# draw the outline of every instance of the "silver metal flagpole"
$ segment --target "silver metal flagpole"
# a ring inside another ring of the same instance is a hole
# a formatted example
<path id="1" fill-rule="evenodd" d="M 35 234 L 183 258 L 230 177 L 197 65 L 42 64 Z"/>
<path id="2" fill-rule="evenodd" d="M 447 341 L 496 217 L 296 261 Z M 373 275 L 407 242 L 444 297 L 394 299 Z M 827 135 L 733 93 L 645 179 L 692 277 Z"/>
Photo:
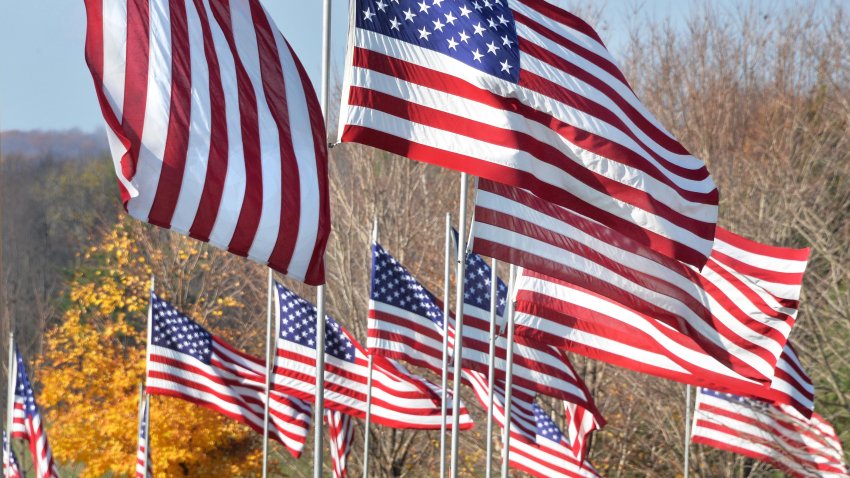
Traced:
<path id="1" fill-rule="evenodd" d="M 266 366 L 265 399 L 264 406 L 263 439 L 263 454 L 262 477 L 266 478 L 268 471 L 269 426 L 270 418 L 270 398 L 273 369 L 272 347 L 273 313 L 272 315 L 273 301 L 273 270 L 268 267 L 267 301 Z"/>
<path id="2" fill-rule="evenodd" d="M 689 460 L 690 448 L 689 444 L 690 438 L 691 404 L 691 385 L 686 385 L 685 421 L 684 462 L 684 478 L 689 478 Z"/>
<path id="3" fill-rule="evenodd" d="M 373 371 L 373 356 L 371 351 L 369 351 L 368 360 L 367 391 L 367 398 L 365 422 L 363 461 L 363 477 L 368 478 L 369 464 L 370 436 L 371 411 L 372 397 Z M 373 220 L 373 227 L 371 239 L 373 244 L 377 244 L 378 240 L 378 227 L 377 216 Z"/>
<path id="4" fill-rule="evenodd" d="M 488 403 L 486 429 L 486 457 L 485 478 L 491 478 L 492 474 L 492 442 L 495 370 L 495 349 L 497 332 L 496 327 L 497 307 L 498 303 L 497 270 L 497 260 L 492 258 L 491 265 L 491 277 L 490 292 L 491 296 L 490 307 L 490 331 L 488 365 Z"/>
<path id="5" fill-rule="evenodd" d="M 505 425 L 503 431 L 503 447 L 504 457 L 501 466 L 501 474 L 502 478 L 508 478 L 509 461 L 511 418 L 512 382 L 512 375 L 514 344 L 514 306 L 513 293 L 517 272 L 517 268 L 514 264 L 510 266 L 507 311 L 507 343 L 505 373 L 505 390 L 504 419 Z"/>
<path id="6" fill-rule="evenodd" d="M 10 331 L 9 342 L 8 382 L 7 387 L 7 406 L 6 429 L 7 439 L 5 445 L 4 469 L 5 471 L 4 476 L 11 477 L 11 453 L 12 431 L 14 408 L 14 402 L 17 368 L 17 364 L 15 355 L 14 334 Z"/>
<path id="7" fill-rule="evenodd" d="M 316 383 L 314 411 L 314 464 L 313 471 L 314 478 L 322 478 L 323 453 L 324 403 L 325 326 L 325 285 L 319 285 L 316 291 L 317 312 L 316 333 Z M 331 0 L 323 0 L 322 39 L 322 71 L 321 94 L 321 105 L 324 115 L 325 124 L 328 124 L 329 108 L 330 52 L 331 18 Z"/>
<path id="8" fill-rule="evenodd" d="M 461 173 L 460 180 L 460 195 L 457 256 L 455 326 L 453 381 L 452 422 L 451 461 L 451 478 L 457 478 L 458 464 L 458 458 L 460 410 L 460 396 L 462 353 L 464 290 L 465 264 L 465 247 L 462 246 L 466 233 L 467 183 L 467 173 Z"/>
<path id="9" fill-rule="evenodd" d="M 448 353 L 448 320 L 450 312 L 450 304 L 451 252 L 451 245 L 452 241 L 451 234 L 451 214 L 447 212 L 445 221 L 444 275 L 443 316 L 442 359 L 441 382 L 442 397 L 441 404 L 440 454 L 440 477 L 445 478 L 446 470 L 446 454 L 447 409 Z"/>
<path id="10" fill-rule="evenodd" d="M 150 361 L 150 346 L 152 339 L 153 306 L 152 301 L 152 297 L 155 291 L 155 276 L 151 275 L 150 292 L 148 315 L 147 328 L 146 361 L 146 377 L 147 375 L 147 368 Z M 150 446 L 150 437 L 152 433 L 150 426 L 150 396 L 145 389 L 146 422 L 145 423 L 146 428 L 145 441 L 146 467 L 148 467 L 151 459 Z"/>

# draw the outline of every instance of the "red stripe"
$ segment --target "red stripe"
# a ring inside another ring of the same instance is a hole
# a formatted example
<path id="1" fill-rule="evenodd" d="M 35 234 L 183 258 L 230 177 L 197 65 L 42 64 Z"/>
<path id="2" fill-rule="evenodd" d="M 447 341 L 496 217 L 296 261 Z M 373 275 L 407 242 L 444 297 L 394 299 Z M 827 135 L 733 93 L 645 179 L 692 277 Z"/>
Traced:
<path id="1" fill-rule="evenodd" d="M 208 15 L 203 0 L 193 0 L 200 19 L 204 41 L 204 50 L 209 74 L 210 128 L 210 149 L 208 154 L 206 175 L 202 192 L 192 225 L 189 231 L 190 236 L 205 242 L 209 242 L 209 237 L 218 215 L 227 171 L 229 140 L 227 132 L 226 103 L 222 82 L 219 62 Z"/>
<path id="2" fill-rule="evenodd" d="M 258 108 L 257 96 L 249 75 L 241 60 L 235 41 L 230 14 L 231 6 L 229 0 L 211 1 L 212 11 L 225 37 L 234 59 L 239 95 L 240 122 L 245 170 L 245 190 L 238 220 L 228 248 L 229 252 L 242 256 L 246 256 L 255 238 L 261 215 L 263 198 L 263 184 L 261 160 L 262 151 L 260 146 Z"/>
<path id="3" fill-rule="evenodd" d="M 293 146 L 286 90 L 285 79 L 275 38 L 275 32 L 269 21 L 265 11 L 256 0 L 250 0 L 249 3 L 255 28 L 264 94 L 271 114 L 276 124 L 280 148 L 281 186 L 281 205 L 277 236 L 274 247 L 267 262 L 285 268 L 281 272 L 285 273 L 293 254 L 298 234 L 297 230 L 300 219 L 301 198 L 300 183 L 297 159 Z"/>
<path id="4" fill-rule="evenodd" d="M 169 229 L 173 215 L 181 189 L 187 155 L 191 117 L 192 87 L 191 57 L 189 40 L 187 15 L 185 2 L 169 2 L 171 37 L 171 89 L 170 94 L 168 128 L 162 165 L 156 192 L 147 220 L 152 224 Z"/>
<path id="5" fill-rule="evenodd" d="M 604 43 L 593 28 L 583 20 L 575 15 L 548 2 L 541 0 L 518 0 L 522 3 L 554 21 L 562 24 L 568 28 L 575 30 L 593 39 L 604 47 Z"/>
<path id="6" fill-rule="evenodd" d="M 368 318 L 373 319 L 377 321 L 377 327 L 380 328 L 382 323 L 386 323 L 398 327 L 406 328 L 417 334 L 427 337 L 437 342 L 442 343 L 443 339 L 442 333 L 436 330 L 437 324 L 424 317 L 420 319 L 427 324 L 425 324 L 403 317 L 396 316 L 390 313 L 372 309 L 368 310 Z"/>
<path id="7" fill-rule="evenodd" d="M 129 141 L 130 148 L 126 157 L 122 161 L 123 174 L 127 178 L 134 178 L 141 149 L 146 109 L 149 76 L 150 34 L 150 8 L 148 0 L 128 0 L 127 5 L 127 42 L 124 99 L 122 125 L 124 134 Z"/>
<path id="8" fill-rule="evenodd" d="M 796 249 L 769 245 L 757 242 L 722 228 L 718 226 L 717 231 L 717 239 L 750 253 L 768 256 L 783 260 L 794 261 L 807 261 L 810 256 L 811 248 L 806 248 Z"/>

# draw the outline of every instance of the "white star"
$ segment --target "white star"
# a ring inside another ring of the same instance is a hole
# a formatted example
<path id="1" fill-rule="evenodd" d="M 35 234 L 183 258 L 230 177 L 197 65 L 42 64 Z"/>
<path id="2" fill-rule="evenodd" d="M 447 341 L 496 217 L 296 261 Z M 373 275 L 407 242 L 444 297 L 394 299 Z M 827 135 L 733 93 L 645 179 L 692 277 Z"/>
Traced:
<path id="1" fill-rule="evenodd" d="M 501 25 L 505 25 L 509 23 L 508 22 L 501 13 L 497 18 L 498 18 L 499 22 Z"/>
<path id="2" fill-rule="evenodd" d="M 437 20 L 432 22 L 434 25 L 435 30 L 438 31 L 442 32 L 442 30 L 445 26 L 445 24 L 443 24 L 439 19 Z"/>
<path id="3" fill-rule="evenodd" d="M 441 4 L 446 0 L 433 0 L 433 5 L 439 7 L 441 7 Z"/>
<path id="4" fill-rule="evenodd" d="M 398 30 L 399 30 L 399 25 L 401 24 L 397 19 L 395 16 L 390 22 L 391 26 L 391 29 Z"/>
<path id="5" fill-rule="evenodd" d="M 448 14 L 444 14 L 446 19 L 446 23 L 451 25 L 455 24 L 454 23 L 457 19 L 450 11 Z"/>
<path id="6" fill-rule="evenodd" d="M 493 4 L 488 0 L 484 0 L 484 7 L 486 7 L 492 10 L 493 8 Z"/>
<path id="7" fill-rule="evenodd" d="M 456 48 L 458 44 L 453 38 L 451 38 L 448 39 L 448 48 L 454 50 L 456 50 Z"/>
<path id="8" fill-rule="evenodd" d="M 410 8 L 408 8 L 408 10 L 403 12 L 405 17 L 405 20 L 413 22 L 413 18 L 417 16 L 416 14 L 412 12 Z"/>
<path id="9" fill-rule="evenodd" d="M 500 63 L 501 67 L 501 71 L 508 72 L 509 74 L 511 67 L 511 66 L 506 59 L 504 62 Z"/>
<path id="10" fill-rule="evenodd" d="M 473 2 L 473 5 L 476 11 L 480 11 L 482 10 L 482 6 L 477 0 Z"/>
<path id="11" fill-rule="evenodd" d="M 464 17 L 468 18 L 471 12 L 465 5 L 462 5 L 460 11 L 461 16 Z"/>
<path id="12" fill-rule="evenodd" d="M 486 45 L 489 53 L 496 55 L 496 51 L 500 49 L 499 47 L 495 45 L 495 42 L 491 42 L 487 44 Z"/>
<path id="13" fill-rule="evenodd" d="M 481 62 L 481 57 L 485 56 L 482 54 L 480 54 L 478 49 L 475 50 L 471 52 L 474 56 L 474 60 L 480 62 Z"/>
<path id="14" fill-rule="evenodd" d="M 497 26 L 495 22 L 492 18 L 489 18 L 488 21 L 488 26 L 492 29 L 497 29 Z"/>
<path id="15" fill-rule="evenodd" d="M 428 13 L 428 10 L 432 7 L 425 3 L 425 0 L 423 0 L 418 4 L 420 9 L 419 11 L 422 12 Z"/>
<path id="16" fill-rule="evenodd" d="M 474 30 L 474 34 L 477 34 L 483 37 L 483 33 L 485 30 L 486 29 L 482 27 L 480 21 L 478 24 L 473 26 Z"/>
<path id="17" fill-rule="evenodd" d="M 513 44 L 512 40 L 507 36 L 509 35 L 503 35 L 505 36 L 501 37 L 503 46 L 508 46 L 508 47 Z"/>
<path id="18" fill-rule="evenodd" d="M 376 5 L 378 11 L 384 12 L 388 4 L 383 2 L 383 0 L 378 0 Z"/>

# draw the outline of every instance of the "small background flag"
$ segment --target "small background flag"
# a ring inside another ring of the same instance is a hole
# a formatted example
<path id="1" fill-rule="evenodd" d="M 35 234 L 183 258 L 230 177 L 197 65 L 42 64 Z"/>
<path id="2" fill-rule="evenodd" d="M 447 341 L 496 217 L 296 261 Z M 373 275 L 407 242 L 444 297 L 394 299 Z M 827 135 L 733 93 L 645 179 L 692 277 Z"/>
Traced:
<path id="1" fill-rule="evenodd" d="M 841 443 L 830 423 L 815 412 L 809 420 L 789 405 L 775 405 L 707 389 L 699 389 L 691 438 L 693 443 L 703 444 L 753 458 L 769 464 L 793 477 L 802 478 L 813 478 L 848 477 Z"/>
<path id="2" fill-rule="evenodd" d="M 347 478 L 347 458 L 350 451 L 354 435 L 354 429 L 353 420 L 351 416 L 332 410 L 325 410 L 325 420 L 329 437 L 329 448 L 333 466 L 334 478 Z"/>
<path id="3" fill-rule="evenodd" d="M 597 33 L 584 21 L 546 0 L 491 1 L 485 5 L 459 0 L 424 3 L 413 0 L 357 0 L 352 3 L 352 23 L 341 110 L 341 140 L 365 144 L 413 159 L 432 163 L 529 190 L 544 199 L 572 209 L 633 238 L 667 256 L 701 267 L 710 253 L 718 211 L 718 192 L 703 162 L 689 153 L 654 117 L 638 99 Z"/>
<path id="4" fill-rule="evenodd" d="M 85 54 L 107 128 L 107 134 L 126 211 L 139 220 L 170 229 L 263 264 L 293 278 L 315 285 L 324 283 L 324 252 L 330 229 L 327 170 L 327 140 L 322 112 L 306 71 L 258 0 L 197 2 L 178 0 L 127 1 L 86 0 L 87 32 Z"/>
<path id="5" fill-rule="evenodd" d="M 135 474 L 136 478 L 153 478 L 151 454 L 149 448 L 148 430 L 149 418 L 149 412 L 145 398 L 144 389 L 140 396 L 139 411 L 137 458 L 135 469 Z"/>
<path id="6" fill-rule="evenodd" d="M 17 348 L 15 350 L 17 379 L 15 387 L 13 422 L 11 437 L 26 440 L 29 445 L 30 452 L 33 458 L 34 468 L 37 478 L 58 478 L 59 474 L 53 457 L 39 409 L 36 403 L 34 393 L 21 355 Z"/>
<path id="7" fill-rule="evenodd" d="M 6 446 L 8 443 L 8 437 L 5 430 L 3 432 L 3 472 L 4 472 L 3 476 L 9 478 L 20 478 L 22 477 L 17 458 L 13 450 L 10 447 L 11 457 L 11 462 L 10 464 L 9 456 L 6 452 Z"/>

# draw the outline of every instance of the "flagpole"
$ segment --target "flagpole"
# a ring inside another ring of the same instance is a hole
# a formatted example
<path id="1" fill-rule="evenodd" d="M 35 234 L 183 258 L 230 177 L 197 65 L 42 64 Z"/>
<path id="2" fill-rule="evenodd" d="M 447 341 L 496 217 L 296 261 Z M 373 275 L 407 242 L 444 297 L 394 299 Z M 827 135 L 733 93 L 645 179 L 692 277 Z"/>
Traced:
<path id="1" fill-rule="evenodd" d="M 263 434 L 263 452 L 262 477 L 266 478 L 268 471 L 269 426 L 270 418 L 270 398 L 273 370 L 272 347 L 272 342 L 273 316 L 272 312 L 273 290 L 273 270 L 268 267 L 267 302 L 266 358 L 266 371 L 265 394 L 264 411 Z"/>
<path id="2" fill-rule="evenodd" d="M 514 306 L 513 293 L 517 272 L 517 268 L 513 263 L 510 267 L 507 310 L 507 344 L 505 372 L 505 394 L 504 415 L 503 444 L 504 458 L 501 465 L 501 474 L 502 478 L 508 478 L 511 421 L 512 381 L 512 373 L 514 349 Z"/>
<path id="3" fill-rule="evenodd" d="M 373 374 L 373 356 L 372 351 L 369 351 L 368 360 L 367 393 L 364 440 L 363 461 L 363 477 L 368 478 L 369 464 L 370 434 L 371 412 L 372 396 Z M 377 216 L 373 220 L 373 227 L 371 239 L 373 244 L 378 244 L 378 227 Z"/>
<path id="4" fill-rule="evenodd" d="M 443 314 L 442 360 L 441 379 L 442 398 L 441 403 L 440 453 L 440 478 L 445 478 L 446 470 L 446 454 L 447 409 L 448 353 L 448 320 L 450 312 L 450 304 L 451 252 L 451 214 L 447 213 L 445 219 L 444 275 Z"/>
<path id="5" fill-rule="evenodd" d="M 460 395 L 462 351 L 464 295 L 465 259 L 465 248 L 462 241 L 466 234 L 467 182 L 467 173 L 460 173 L 460 199 L 458 225 L 457 265 L 456 280 L 455 337 L 453 354 L 454 358 L 453 377 L 452 425 L 451 458 L 451 478 L 458 478 L 458 458 L 460 410 Z"/>
<path id="6" fill-rule="evenodd" d="M 146 371 L 145 383 L 146 385 L 147 369 L 150 363 L 150 347 L 152 339 L 153 305 L 152 300 L 155 289 L 155 277 L 152 273 L 150 281 L 150 289 L 147 328 L 146 359 Z M 150 437 L 151 433 L 149 416 L 150 418 L 150 396 L 145 392 L 146 420 L 145 446 L 146 466 L 147 467 L 150 459 Z M 147 468 L 146 469 L 145 473 L 147 473 Z"/>
<path id="7" fill-rule="evenodd" d="M 690 449 L 689 445 L 690 437 L 690 419 L 691 411 L 690 407 L 691 397 L 691 385 L 686 385 L 685 408 L 685 418 L 684 461 L 684 478 L 689 478 L 689 461 Z"/>
<path id="8" fill-rule="evenodd" d="M 322 478 L 323 452 L 322 448 L 324 423 L 324 381 L 325 347 L 325 285 L 318 285 L 316 292 L 317 311 L 316 334 L 316 379 L 314 413 L 314 454 L 313 472 L 314 478 Z M 331 0 L 323 0 L 322 37 L 322 58 L 321 105 L 324 115 L 325 126 L 328 124 L 329 108 L 330 51 L 331 19 Z"/>
<path id="9" fill-rule="evenodd" d="M 15 355 L 14 338 L 14 334 L 10 331 L 9 340 L 9 351 L 8 374 L 7 397 L 7 406 L 6 429 L 7 439 L 5 445 L 5 454 L 4 461 L 5 469 L 4 476 L 11 477 L 11 448 L 14 407 L 14 393 L 17 371 L 17 364 Z"/>
<path id="10" fill-rule="evenodd" d="M 497 274 L 497 259 L 491 259 L 491 277 L 490 292 L 491 296 L 490 305 L 490 329 L 488 365 L 488 400 L 486 430 L 487 441 L 486 446 L 485 478 L 491 478 L 492 474 L 492 444 L 493 422 L 494 391 L 495 373 L 495 353 L 496 337 L 497 333 L 496 328 L 497 306 L 498 302 L 497 297 L 498 290 L 497 283 L 498 279 Z"/>

